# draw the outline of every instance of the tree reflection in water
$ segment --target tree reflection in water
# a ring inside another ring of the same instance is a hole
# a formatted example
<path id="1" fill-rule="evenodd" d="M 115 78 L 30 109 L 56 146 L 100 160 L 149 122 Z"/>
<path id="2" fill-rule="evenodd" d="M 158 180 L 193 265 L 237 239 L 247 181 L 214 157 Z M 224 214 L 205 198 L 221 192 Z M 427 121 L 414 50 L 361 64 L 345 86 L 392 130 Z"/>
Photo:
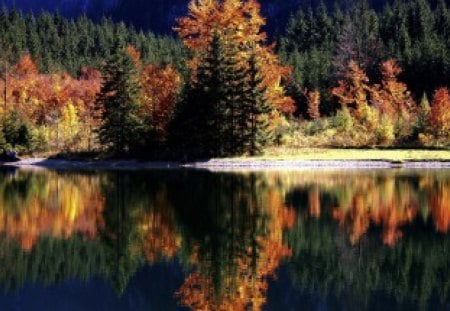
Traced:
<path id="1" fill-rule="evenodd" d="M 141 266 L 178 259 L 186 269 L 185 281 L 174 295 L 180 305 L 195 310 L 260 310 L 266 303 L 270 280 L 275 278 L 277 269 L 282 266 L 289 268 L 291 278 L 299 289 L 320 290 L 323 297 L 332 296 L 341 301 L 354 301 L 355 306 L 367 307 L 380 292 L 404 304 L 418 304 L 425 308 L 433 295 L 439 295 L 441 303 L 447 303 L 450 284 L 447 268 L 450 264 L 450 241 L 446 233 L 450 228 L 450 171 L 430 171 L 377 170 L 373 171 L 326 171 L 231 173 L 216 173 L 193 171 L 105 172 L 78 172 L 34 171 L 0 172 L 0 264 L 5 268 L 0 273 L 0 282 L 5 289 L 20 290 L 24 283 L 54 284 L 69 278 L 88 281 L 97 276 L 110 280 L 118 295 L 122 294 Z"/>

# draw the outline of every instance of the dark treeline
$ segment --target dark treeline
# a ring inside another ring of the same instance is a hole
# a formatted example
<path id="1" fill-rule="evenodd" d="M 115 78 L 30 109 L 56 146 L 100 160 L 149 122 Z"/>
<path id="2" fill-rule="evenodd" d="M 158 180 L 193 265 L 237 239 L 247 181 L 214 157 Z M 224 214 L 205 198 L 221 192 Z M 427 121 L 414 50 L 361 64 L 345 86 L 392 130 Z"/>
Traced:
<path id="1" fill-rule="evenodd" d="M 31 14 L 24 14 L 16 9 L 8 10 L 4 9 L 0 13 L 0 35 L 1 51 L 3 56 L 7 56 L 11 62 L 16 62 L 23 53 L 30 53 L 40 69 L 45 72 L 64 71 L 75 74 L 84 66 L 91 66 L 96 67 L 105 59 L 111 56 L 115 46 L 131 44 L 141 51 L 142 57 L 146 62 L 158 64 L 181 64 L 184 54 L 182 46 L 177 40 L 169 36 L 157 36 L 149 32 L 136 31 L 133 27 L 128 27 L 123 23 L 113 23 L 111 19 L 103 18 L 99 23 L 95 23 L 85 16 L 74 19 L 67 19 L 58 14 L 43 13 L 38 16 Z"/>
<path id="2" fill-rule="evenodd" d="M 151 1 L 141 0 L 67 0 L 60 1 L 50 0 L 42 0 L 38 2 L 32 2 L 25 0 L 4 0 L 3 2 L 10 8 L 14 6 L 26 12 L 31 11 L 35 13 L 39 13 L 43 10 L 51 12 L 60 12 L 63 16 L 71 18 L 79 16 L 84 14 L 95 21 L 100 21 L 103 16 L 109 16 L 116 22 L 124 21 L 128 25 L 132 25 L 137 29 L 147 30 L 160 34 L 171 34 L 171 30 L 175 22 L 176 18 L 186 14 L 187 9 L 186 4 L 187 0 L 155 0 Z M 282 32 L 291 13 L 300 6 L 315 6 L 319 4 L 319 1 L 285 0 L 282 3 L 276 0 L 261 0 L 263 14 L 268 17 L 267 24 L 267 31 L 272 34 L 276 34 Z M 351 1 L 345 0 L 324 0 L 327 6 L 332 7 L 335 2 L 347 7 L 351 4 Z M 372 0 L 371 3 L 375 8 L 380 9 L 387 0 Z"/>
<path id="3" fill-rule="evenodd" d="M 374 82 L 378 82 L 380 78 L 378 69 L 382 61 L 391 58 L 396 59 L 404 71 L 401 77 L 418 100 L 425 91 L 429 97 L 436 88 L 450 85 L 450 13 L 445 0 L 433 1 L 422 0 L 404 1 L 396 1 L 386 4 L 382 10 L 376 10 L 365 1 L 358 1 L 347 11 L 337 5 L 331 8 L 322 4 L 314 9 L 299 9 L 290 19 L 284 35 L 280 38 L 279 51 L 280 55 L 293 69 L 295 81 L 301 88 L 316 89 L 320 90 L 323 99 L 331 100 L 327 90 L 343 77 L 350 60 L 356 61 Z"/>

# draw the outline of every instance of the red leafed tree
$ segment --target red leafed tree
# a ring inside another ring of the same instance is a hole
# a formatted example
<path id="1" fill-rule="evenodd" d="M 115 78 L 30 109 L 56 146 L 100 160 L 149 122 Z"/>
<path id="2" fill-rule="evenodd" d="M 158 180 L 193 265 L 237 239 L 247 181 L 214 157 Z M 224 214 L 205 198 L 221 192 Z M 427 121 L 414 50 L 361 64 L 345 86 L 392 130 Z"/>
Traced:
<path id="1" fill-rule="evenodd" d="M 308 114 L 311 119 L 316 120 L 320 118 L 320 92 L 316 90 L 312 91 L 305 91 L 305 95 L 307 99 L 308 109 Z"/>
<path id="2" fill-rule="evenodd" d="M 141 52 L 136 49 L 133 45 L 128 45 L 127 47 L 127 51 L 130 56 L 131 56 L 134 61 L 136 65 L 136 68 L 141 69 L 142 65 L 141 56 Z"/>
<path id="3" fill-rule="evenodd" d="M 22 56 L 14 67 L 13 70 L 13 75 L 20 76 L 22 77 L 28 75 L 36 75 L 38 74 L 38 70 L 36 65 L 29 54 L 26 54 Z"/>
<path id="4" fill-rule="evenodd" d="M 409 125 L 414 124 L 413 119 L 417 112 L 417 107 L 406 85 L 398 80 L 398 76 L 402 73 L 402 69 L 397 64 L 395 60 L 391 59 L 384 62 L 381 66 L 382 84 L 374 86 L 371 93 L 372 99 L 372 103 L 379 109 L 381 113 L 387 115 L 400 128 L 407 132 L 410 127 Z"/>
<path id="5" fill-rule="evenodd" d="M 29 55 L 23 55 L 12 69 L 8 83 L 8 100 L 10 109 L 14 109 L 20 112 L 22 117 L 37 128 L 41 126 L 46 126 L 48 134 L 49 145 L 59 147 L 67 145 L 62 139 L 60 122 L 62 122 L 64 111 L 69 107 L 73 113 L 80 122 L 85 125 L 81 130 L 75 129 L 80 135 L 81 141 L 90 141 L 91 133 L 88 129 L 92 128 L 93 117 L 92 116 L 92 108 L 96 95 L 99 91 L 100 87 L 100 72 L 92 68 L 83 68 L 80 73 L 80 78 L 77 79 L 64 72 L 48 74 L 39 73 L 37 67 Z"/>
<path id="6" fill-rule="evenodd" d="M 176 100 L 181 87 L 182 81 L 180 74 L 171 66 L 161 67 L 150 64 L 144 67 L 141 74 L 141 83 L 143 91 L 143 98 L 141 104 L 141 112 L 144 118 L 154 130 L 158 137 L 162 138 L 166 135 L 165 131 L 174 111 Z"/>
<path id="7" fill-rule="evenodd" d="M 331 89 L 331 94 L 337 98 L 341 106 L 349 108 L 353 116 L 359 117 L 363 108 L 368 105 L 369 94 L 370 88 L 368 84 L 369 80 L 367 76 L 364 72 L 358 65 L 356 62 L 351 61 L 349 64 L 349 69 L 345 76 L 346 80 L 341 80 L 338 82 L 338 86 Z"/>
<path id="8" fill-rule="evenodd" d="M 8 83 L 8 88 L 11 93 L 12 97 L 8 101 L 14 104 L 14 109 L 21 111 L 23 115 L 29 115 L 32 110 L 32 105 L 30 105 L 32 98 L 32 94 L 35 89 L 39 74 L 37 67 L 30 56 L 31 55 L 26 54 L 21 57 L 16 65 L 12 68 Z M 27 105 L 18 105 L 22 103 Z"/>
<path id="9" fill-rule="evenodd" d="M 198 63 L 198 55 L 204 52 L 212 40 L 214 33 L 223 38 L 224 45 L 240 47 L 240 53 L 243 63 L 248 62 L 251 55 L 255 55 L 261 69 L 261 76 L 263 77 L 262 86 L 266 88 L 266 98 L 277 110 L 287 113 L 295 112 L 294 102 L 291 98 L 285 95 L 285 91 L 281 84 L 282 80 L 290 74 L 290 68 L 282 66 L 273 50 L 273 46 L 266 45 L 267 34 L 260 30 L 266 23 L 260 12 L 260 4 L 255 0 L 191 0 L 189 7 L 189 15 L 178 20 L 175 29 L 187 47 L 198 54 L 189 65 L 195 74 Z"/>
<path id="10" fill-rule="evenodd" d="M 450 136 L 450 96 L 448 88 L 439 88 L 435 93 L 433 98 L 429 121 L 430 126 L 435 133 L 435 134 L 445 136 Z"/>

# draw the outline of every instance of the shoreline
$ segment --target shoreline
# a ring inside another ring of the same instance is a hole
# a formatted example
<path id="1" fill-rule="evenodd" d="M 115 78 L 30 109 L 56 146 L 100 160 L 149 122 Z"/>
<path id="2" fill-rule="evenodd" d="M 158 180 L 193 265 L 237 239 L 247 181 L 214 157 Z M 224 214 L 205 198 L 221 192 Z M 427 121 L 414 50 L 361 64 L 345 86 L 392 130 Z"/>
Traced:
<path id="1" fill-rule="evenodd" d="M 195 161 L 186 163 L 166 161 L 113 160 L 103 160 L 81 161 L 57 159 L 37 158 L 30 158 L 14 162 L 0 162 L 0 167 L 56 169 L 67 170 L 89 169 L 98 170 L 136 170 L 140 169 L 149 170 L 180 169 L 200 169 L 224 171 L 243 170 L 283 170 L 290 169 L 294 170 L 311 169 L 396 169 L 400 168 L 411 169 L 429 168 L 434 169 L 450 169 L 450 160 L 436 160 L 432 159 L 428 160 L 407 160 L 403 161 L 389 160 L 379 160 L 375 159 L 371 160 L 337 159 L 330 160 L 294 159 L 247 158 L 225 159 L 214 159 L 206 161 Z"/>

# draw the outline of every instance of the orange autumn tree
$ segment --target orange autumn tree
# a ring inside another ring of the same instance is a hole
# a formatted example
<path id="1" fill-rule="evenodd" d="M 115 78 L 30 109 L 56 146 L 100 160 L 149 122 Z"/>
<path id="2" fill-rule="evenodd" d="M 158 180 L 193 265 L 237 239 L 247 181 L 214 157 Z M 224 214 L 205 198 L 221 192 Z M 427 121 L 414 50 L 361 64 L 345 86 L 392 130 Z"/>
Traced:
<path id="1" fill-rule="evenodd" d="M 157 140 L 164 140 L 167 135 L 167 127 L 173 115 L 177 98 L 182 86 L 182 81 L 181 76 L 178 72 L 172 65 L 160 66 L 153 64 L 143 64 L 141 57 L 141 52 L 131 45 L 128 44 L 127 51 L 133 60 L 139 73 L 139 79 L 141 91 L 140 106 L 140 114 L 143 120 L 153 133 Z"/>
<path id="2" fill-rule="evenodd" d="M 82 144 L 80 147 L 88 150 L 89 151 L 95 146 L 96 140 L 95 128 L 99 127 L 100 119 L 100 111 L 98 111 L 94 105 L 96 97 L 100 90 L 101 86 L 101 72 L 91 67 L 83 67 L 80 71 L 80 75 L 75 89 L 72 94 L 75 99 L 76 107 L 78 107 L 78 115 L 83 125 L 81 137 Z"/>
<path id="3" fill-rule="evenodd" d="M 331 95 L 335 97 L 342 108 L 341 115 L 351 115 L 351 128 L 346 130 L 351 136 L 351 141 L 346 142 L 358 145 L 366 145 L 374 143 L 374 134 L 379 123 L 379 117 L 377 111 L 369 104 L 371 88 L 368 77 L 364 71 L 359 66 L 356 62 L 351 61 L 344 80 L 340 80 L 337 86 L 330 90 Z"/>
<path id="4" fill-rule="evenodd" d="M 429 124 L 432 130 L 436 136 L 445 138 L 449 138 L 450 134 L 450 94 L 448 88 L 440 88 L 435 92 L 432 103 L 431 110 L 429 118 Z"/>
<path id="5" fill-rule="evenodd" d="M 381 67 L 382 81 L 381 85 L 376 85 L 372 88 L 371 93 L 372 98 L 371 102 L 376 106 L 381 114 L 387 117 L 392 124 L 395 124 L 395 136 L 399 138 L 406 137 L 411 134 L 412 126 L 416 122 L 415 120 L 417 113 L 417 107 L 406 85 L 398 80 L 398 76 L 402 73 L 402 70 L 394 59 L 390 59 L 382 63 Z"/>
<path id="6" fill-rule="evenodd" d="M 260 4 L 255 0 L 191 0 L 188 9 L 189 15 L 177 20 L 178 25 L 174 28 L 181 38 L 186 46 L 196 54 L 190 65 L 194 74 L 199 65 L 199 55 L 207 50 L 215 35 L 221 38 L 225 47 L 235 48 L 239 46 L 239 55 L 242 61 L 248 63 L 253 55 L 256 55 L 256 60 L 261 70 L 262 85 L 266 90 L 265 95 L 269 103 L 283 113 L 292 113 L 295 109 L 293 100 L 287 96 L 281 84 L 282 80 L 290 74 L 290 68 L 281 66 L 277 56 L 273 50 L 273 46 L 266 45 L 267 34 L 260 30 L 266 23 L 260 12 Z"/>
<path id="7" fill-rule="evenodd" d="M 312 91 L 309 91 L 309 92 L 305 90 L 305 94 L 307 98 L 308 110 L 307 109 L 309 116 L 312 120 L 316 120 L 320 118 L 320 92 L 316 90 Z"/>
<path id="8" fill-rule="evenodd" d="M 7 92 L 7 101 L 9 105 L 7 105 L 7 110 L 17 110 L 26 115 L 29 115 L 33 108 L 32 97 L 33 90 L 35 89 L 38 81 L 38 70 L 36 65 L 29 54 L 24 54 L 18 61 L 11 71 L 11 75 L 8 82 L 8 87 L 11 97 Z M 15 103 L 23 103 L 26 105 L 18 105 Z"/>
<path id="9" fill-rule="evenodd" d="M 145 120 L 153 130 L 158 139 L 164 139 L 167 135 L 166 130 L 174 112 L 176 101 L 182 85 L 182 80 L 180 75 L 173 66 L 169 65 L 164 67 L 157 66 L 152 64 L 147 64 L 143 69 L 141 75 L 141 83 L 143 91 L 143 98 L 141 104 L 141 111 Z"/>
<path id="10" fill-rule="evenodd" d="M 31 129 L 31 137 L 41 149 L 46 145 L 51 148 L 57 149 L 74 148 L 87 148 L 94 136 L 92 131 L 93 115 L 93 107 L 94 100 L 100 88 L 100 74 L 97 70 L 90 68 L 82 68 L 79 80 L 63 72 L 48 74 L 39 73 L 36 65 L 30 56 L 26 54 L 20 58 L 16 65 L 12 68 L 8 82 L 7 111 L 17 111 Z M 81 124 L 87 125 L 82 128 Z"/>
<path id="11" fill-rule="evenodd" d="M 338 82 L 338 86 L 331 89 L 331 94 L 337 98 L 339 103 L 343 109 L 349 109 L 353 117 L 357 119 L 362 119 L 364 109 L 368 106 L 369 100 L 369 91 L 370 93 L 369 79 L 364 71 L 359 66 L 355 61 L 351 61 L 348 67 L 348 71 L 345 76 L 345 80 L 341 80 Z"/>

